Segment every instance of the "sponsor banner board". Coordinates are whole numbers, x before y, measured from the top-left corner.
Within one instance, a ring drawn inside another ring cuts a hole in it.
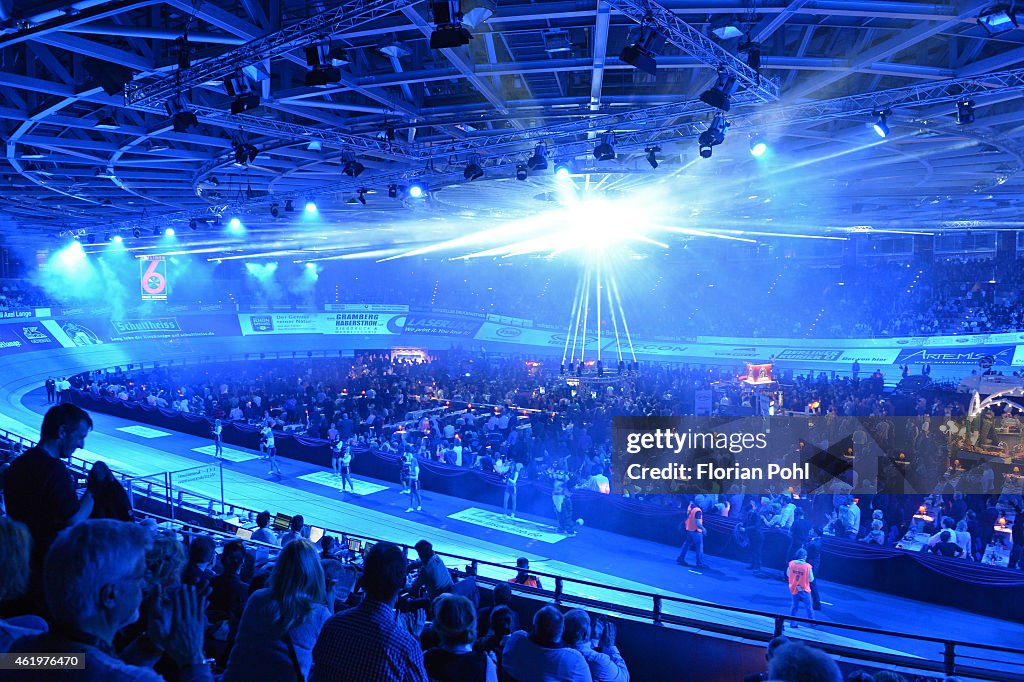
[[[900,351],[894,348],[877,348],[875,349],[853,349],[844,351],[843,354],[836,362],[840,364],[852,365],[853,361],[865,365],[880,365],[895,364]]]
[[[534,328],[526,328],[502,325],[491,322],[483,322],[474,336],[476,340],[488,342],[496,342],[552,348],[565,348],[567,340],[564,333]],[[586,344],[591,347],[598,341],[596,335],[587,335]],[[572,342],[570,338],[569,343],[571,348]],[[578,341],[583,341],[581,337]]]
[[[1024,342],[1024,331],[996,334],[983,334],[948,336],[926,336],[875,338],[827,339],[759,338],[755,342],[768,346],[779,346],[783,348],[815,349],[854,348],[907,348],[950,347],[966,345],[980,346],[989,344],[998,345],[1006,345]],[[701,336],[696,339],[697,344],[742,346],[751,343],[750,338]]]
[[[977,367],[984,358],[992,358],[992,366],[1009,366],[1013,363],[1016,350],[1016,346],[955,346],[953,347],[939,347],[901,350],[896,360],[896,364],[962,365]]]
[[[270,334],[312,334],[335,335],[381,335],[396,334],[401,332],[391,330],[391,324],[396,317],[405,317],[400,315],[360,312],[338,312],[334,313],[292,313],[238,314],[242,336]]]
[[[398,333],[433,336],[458,337],[472,338],[480,328],[482,323],[479,319],[436,313],[419,313],[412,312],[402,315],[394,316],[388,324],[388,329],[393,333]]]
[[[399,313],[408,312],[409,308],[407,305],[387,304],[325,304],[324,310],[328,312],[363,312],[386,313]]]
[[[782,361],[787,360],[801,361],[832,362],[839,360],[843,354],[843,350],[810,348],[786,348],[776,355],[776,360]]]
[[[54,337],[41,323],[26,322],[22,323],[7,324],[0,326],[0,356],[20,352],[27,352],[57,348],[62,346]]]
[[[164,256],[139,255],[141,300],[167,300],[168,293],[167,262]]]
[[[198,314],[193,315],[124,318],[107,320],[94,318],[56,319],[43,321],[43,325],[62,346],[71,347],[148,340],[166,340],[211,337],[240,336],[236,317],[232,315]]]

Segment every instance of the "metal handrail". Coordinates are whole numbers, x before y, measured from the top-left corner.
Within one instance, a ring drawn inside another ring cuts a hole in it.
[[[555,590],[540,590],[532,588],[518,588],[525,592],[553,596],[556,602],[591,604],[594,600],[564,592],[566,583],[651,599],[651,611],[614,604],[600,604],[603,609],[626,615],[651,614],[652,622],[662,624],[669,622],[684,624],[690,623],[694,619],[664,613],[664,602],[668,602],[769,619],[774,623],[775,636],[781,634],[785,621],[811,624],[846,631],[941,644],[943,648],[942,669],[949,675],[954,674],[956,667],[956,648],[969,648],[1024,656],[1024,649],[941,638],[927,635],[899,633],[862,626],[811,620],[787,615],[649,592],[623,587],[613,587],[586,580],[530,569],[531,574],[551,579],[555,585]],[[908,660],[906,656],[880,655],[857,649],[859,657],[865,660],[884,658],[886,663],[901,659],[906,665],[936,669],[937,662],[915,657]],[[468,562],[476,575],[478,566],[486,566],[507,571],[518,570],[505,564],[437,551],[440,556],[460,562]],[[387,540],[325,527],[325,533],[371,541],[375,543]],[[257,511],[237,505],[231,505],[232,509],[252,515]],[[182,490],[181,493],[216,503],[212,498]],[[720,626],[722,630],[745,630],[744,628]],[[707,622],[701,622],[702,628],[714,631]],[[153,488],[160,487],[166,490],[166,486],[155,481]],[[203,528],[223,536],[221,531]],[[401,544],[407,554],[411,547]],[[72,460],[88,461],[73,456]],[[157,515],[140,511],[152,517]],[[192,523],[184,525],[197,526]]]

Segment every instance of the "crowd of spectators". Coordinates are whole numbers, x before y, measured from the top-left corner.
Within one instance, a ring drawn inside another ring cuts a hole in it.
[[[381,355],[362,355],[352,359],[319,359],[157,368],[144,371],[82,374],[72,381],[86,391],[204,415],[211,419],[249,421],[364,450],[409,456],[549,484],[563,490],[610,491],[613,417],[693,414],[693,391],[714,389],[718,409],[727,414],[750,413],[760,396],[731,379],[727,371],[694,367],[646,366],[632,381],[592,392],[568,386],[558,367],[547,369],[523,358],[496,359],[455,352],[414,365]],[[836,433],[861,430],[852,420],[872,420],[870,437],[887,451],[904,453],[909,463],[903,469],[884,468],[874,477],[859,478],[856,469],[829,484],[828,494],[803,496],[809,522],[826,534],[894,546],[907,531],[918,506],[953,463],[959,450],[973,445],[931,426],[949,418],[962,418],[967,404],[962,394],[934,392],[927,397],[886,395],[881,377],[875,372],[862,377],[786,376],[779,407],[823,416],[805,437],[812,443],[836,442]],[[788,531],[793,519],[794,500],[786,489],[755,496],[734,485],[696,498],[706,513],[741,518],[753,501],[765,527]],[[970,513],[956,516],[975,540],[963,556],[979,560],[991,535],[990,510],[982,495],[973,495]],[[631,484],[624,492],[638,501],[683,510],[693,497],[658,492],[649,484]],[[991,495],[998,484],[991,467],[976,467],[961,475],[965,485]],[[889,494],[905,480],[919,486],[921,497]],[[996,419],[1018,419],[1008,408],[1000,415],[986,413],[982,426]],[[558,526],[572,534],[574,517]]]
[[[911,259],[850,266],[772,259],[744,267],[741,287],[734,266],[691,259],[656,269],[618,285],[631,333],[636,338],[655,339],[719,336],[750,338],[785,337],[847,338],[969,334],[1014,331],[1024,328],[1024,266],[1020,259]],[[297,305],[322,310],[325,303],[396,304],[525,318],[562,329],[568,325],[580,271],[573,262],[530,260],[495,263],[484,259],[454,262],[401,259],[373,265],[374,269],[328,266],[314,283],[297,286],[305,275],[297,270],[294,281],[265,282],[251,279],[240,265],[221,265],[209,278],[176,281],[171,303],[183,304]],[[45,303],[45,296],[32,283],[0,283],[0,308]],[[135,306],[138,301],[122,301],[118,307]],[[277,276],[290,277],[283,268]]]
[[[5,279],[0,279],[0,311],[9,311],[47,305],[51,301],[44,291],[25,280]]]
[[[49,477],[6,480],[7,515],[0,518],[0,653],[84,655],[88,665],[77,670],[35,670],[23,674],[34,680],[112,680],[200,682],[250,680],[481,682],[551,680],[570,682],[629,682],[629,666],[616,644],[616,624],[604,616],[548,604],[535,613],[530,631],[518,629],[511,585],[533,587],[528,562],[520,559],[516,577],[494,588],[492,605],[479,609],[480,591],[471,575],[459,580],[441,564],[439,577],[431,567],[438,558],[425,540],[415,546],[420,560],[410,563],[400,546],[380,541],[358,556],[323,539],[316,546],[298,534],[275,535],[261,514],[262,544],[257,546],[230,539],[218,548],[213,537],[195,532],[180,533],[133,519],[98,518],[96,501],[77,497],[61,459],[83,445],[92,420],[80,409],[68,404],[51,408],[38,446],[28,451],[14,472],[49,470]],[[842,678],[835,662],[822,651],[782,638],[768,644],[768,671],[747,676],[751,680],[839,682]],[[33,516],[50,507],[28,504],[22,492],[29,491],[55,508],[45,524]],[[857,680],[906,681],[896,673],[858,674]],[[0,671],[0,679],[21,679],[16,672]]]

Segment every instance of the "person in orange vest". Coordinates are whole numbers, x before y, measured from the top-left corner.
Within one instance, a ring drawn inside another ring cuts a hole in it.
[[[541,580],[536,576],[529,573],[529,559],[520,556],[517,560],[517,567],[518,571],[517,576],[508,580],[510,582],[537,589],[542,589]]]
[[[703,514],[701,508],[694,502],[690,502],[685,520],[685,538],[676,563],[685,566],[689,566],[686,557],[691,546],[695,549],[697,568],[707,568],[704,559],[703,549],[705,529],[702,523]]]
[[[804,606],[809,620],[815,620],[812,605],[811,584],[814,579],[813,567],[807,562],[807,550],[802,548],[795,553],[794,559],[789,562],[787,572],[789,589],[792,596],[791,616],[797,616],[798,608]],[[797,623],[792,623],[793,628],[799,627]]]

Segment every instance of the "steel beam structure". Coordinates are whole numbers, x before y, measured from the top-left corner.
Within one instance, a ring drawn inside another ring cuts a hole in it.
[[[772,102],[778,100],[780,95],[779,84],[775,81],[763,76],[686,22],[679,18],[671,11],[652,1],[644,0],[608,0],[609,5],[637,23],[653,23],[664,35],[667,40],[700,61],[717,69],[723,69],[735,77],[745,90],[753,94],[763,102]]]
[[[294,23],[282,29],[251,41],[222,55],[199,62],[187,69],[156,80],[126,88],[125,100],[128,105],[141,108],[161,104],[177,93],[229,75],[244,67],[323,40],[335,34],[343,33],[361,24],[375,20],[413,4],[419,0],[351,0],[339,6]]]

